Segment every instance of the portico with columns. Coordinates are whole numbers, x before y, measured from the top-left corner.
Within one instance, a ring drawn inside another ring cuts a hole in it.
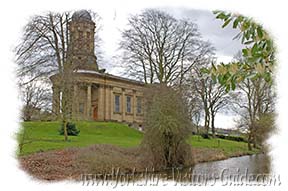
[[[73,96],[71,100],[72,120],[85,120],[108,121],[115,121],[133,123],[143,123],[143,94],[144,84],[136,81],[104,73],[104,74],[94,71],[79,71],[74,74],[73,78],[76,79],[73,85]],[[61,98],[60,84],[58,85],[57,75],[55,75],[50,78],[53,82],[53,109],[55,114],[59,114],[61,112],[60,108]]]

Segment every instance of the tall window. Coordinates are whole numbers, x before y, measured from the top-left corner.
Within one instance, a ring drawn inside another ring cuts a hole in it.
[[[115,112],[119,113],[120,111],[120,95],[115,95],[115,105],[114,109],[115,107],[114,112]]]
[[[84,112],[84,103],[79,103],[79,112],[83,114]]]
[[[127,113],[131,113],[131,96],[127,96],[126,99],[126,111]]]
[[[142,98],[141,97],[137,97],[137,114],[141,114],[142,112]]]

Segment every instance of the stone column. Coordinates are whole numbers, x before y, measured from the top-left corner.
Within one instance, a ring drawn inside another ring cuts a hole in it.
[[[132,104],[133,111],[132,109],[133,115],[133,122],[136,122],[137,106],[137,103],[136,90],[133,90],[133,106]]]
[[[126,104],[125,99],[125,90],[126,89],[122,88],[122,99],[121,103],[122,101],[121,105],[122,117],[122,121],[125,121],[126,107],[126,106],[125,102]]]
[[[113,92],[113,88],[111,85],[110,92],[110,104],[111,102],[110,107],[110,118],[112,121],[114,110],[115,101],[114,98],[115,100]]]
[[[88,84],[87,87],[87,103],[86,108],[87,106],[86,111],[87,120],[90,120],[91,118],[91,84]]]
[[[111,86],[106,86],[105,89],[105,120],[111,120],[111,105],[110,107],[111,103]]]
[[[77,84],[74,84],[73,104],[73,108],[72,112],[73,111],[72,115],[74,120],[78,120],[78,112],[79,108],[78,95],[78,88]]]
[[[112,106],[113,102],[111,102],[113,95],[113,87],[111,86],[110,85],[108,89],[107,87],[108,94],[107,99],[109,103],[108,106],[108,117],[110,121],[112,118],[112,111],[113,113]]]
[[[104,85],[101,85],[100,83],[98,90],[98,112],[99,110],[98,115],[98,119],[100,120],[104,120],[105,118],[105,100],[104,89]]]
[[[106,89],[106,85],[103,85],[103,91],[102,89],[104,102],[102,103],[104,103],[103,106],[103,118],[105,122],[107,119],[107,113],[106,115],[107,107],[107,99],[106,95],[107,97],[106,93],[107,95]]]
[[[53,95],[52,110],[56,117],[56,119],[59,119],[60,115],[59,117],[60,107],[60,92],[59,87],[55,86],[52,87]]]

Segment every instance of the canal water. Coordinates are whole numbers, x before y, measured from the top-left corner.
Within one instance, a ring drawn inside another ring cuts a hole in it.
[[[262,178],[269,175],[270,169],[270,161],[268,156],[264,154],[257,154],[253,155],[245,156],[231,158],[224,160],[209,162],[200,163],[192,167],[180,169],[174,169],[166,171],[166,178],[170,180],[174,180],[178,182],[194,182],[198,183],[202,185],[212,181],[217,181],[219,180],[223,182],[236,182],[241,183],[245,181],[255,181],[258,177]]]
[[[172,180],[178,185],[211,185],[215,185],[216,182],[220,182],[224,185],[243,185],[243,182],[248,181],[255,181],[255,177],[259,175],[261,181],[267,175],[269,176],[270,168],[270,161],[268,156],[264,154],[257,154],[255,155],[245,156],[230,158],[229,159],[211,162],[200,163],[194,166],[180,169],[171,169],[159,172],[138,173],[131,176],[124,175],[119,178],[111,177],[111,180],[116,180],[115,184],[117,185],[120,182],[134,183],[135,180],[141,180],[145,183],[151,185],[158,185],[163,180]],[[90,179],[84,179],[89,182]],[[109,176],[107,180],[110,180]],[[258,178],[256,182],[259,182]]]
[[[254,154],[256,155],[251,155],[238,157],[230,158],[225,160],[210,162],[200,163],[194,166],[193,171],[193,173],[210,174],[214,173],[215,174],[220,174],[224,172],[225,173],[234,174],[238,174],[238,173],[242,174],[246,173],[246,171],[251,174],[268,174],[270,170],[270,161],[268,156],[264,154]]]

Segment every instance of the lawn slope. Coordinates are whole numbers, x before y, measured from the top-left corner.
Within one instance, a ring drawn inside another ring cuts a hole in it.
[[[135,147],[139,145],[143,137],[143,133],[131,128],[124,124],[111,122],[78,121],[76,125],[80,132],[79,136],[69,136],[69,141],[65,142],[63,136],[59,135],[58,130],[60,127],[60,122],[25,122],[21,123],[22,127],[17,137],[20,143],[23,138],[23,133],[25,128],[24,139],[25,144],[22,148],[22,152],[17,154],[24,155],[51,150],[55,150],[73,147],[84,147],[97,144],[107,144],[114,145],[126,148],[129,147]],[[252,154],[259,151],[258,150],[248,151],[246,143],[215,138],[216,139],[204,139],[196,135],[195,136],[191,136],[187,141],[194,148],[214,150],[222,152],[227,156],[237,156],[238,154]]]
[[[33,153],[38,152],[50,150],[61,149],[71,147],[83,147],[95,144],[110,144],[119,146],[124,147],[133,147],[139,145],[142,139],[142,133],[125,125],[125,124],[109,122],[93,122],[81,121],[76,123],[76,127],[80,130],[80,134],[77,136],[69,136],[69,141],[65,142],[63,136],[59,135],[58,130],[60,127],[60,122],[25,122],[21,123],[22,127],[17,137],[20,143],[23,138],[23,131],[24,133],[24,141],[25,143],[21,152],[20,155],[24,155]]]

